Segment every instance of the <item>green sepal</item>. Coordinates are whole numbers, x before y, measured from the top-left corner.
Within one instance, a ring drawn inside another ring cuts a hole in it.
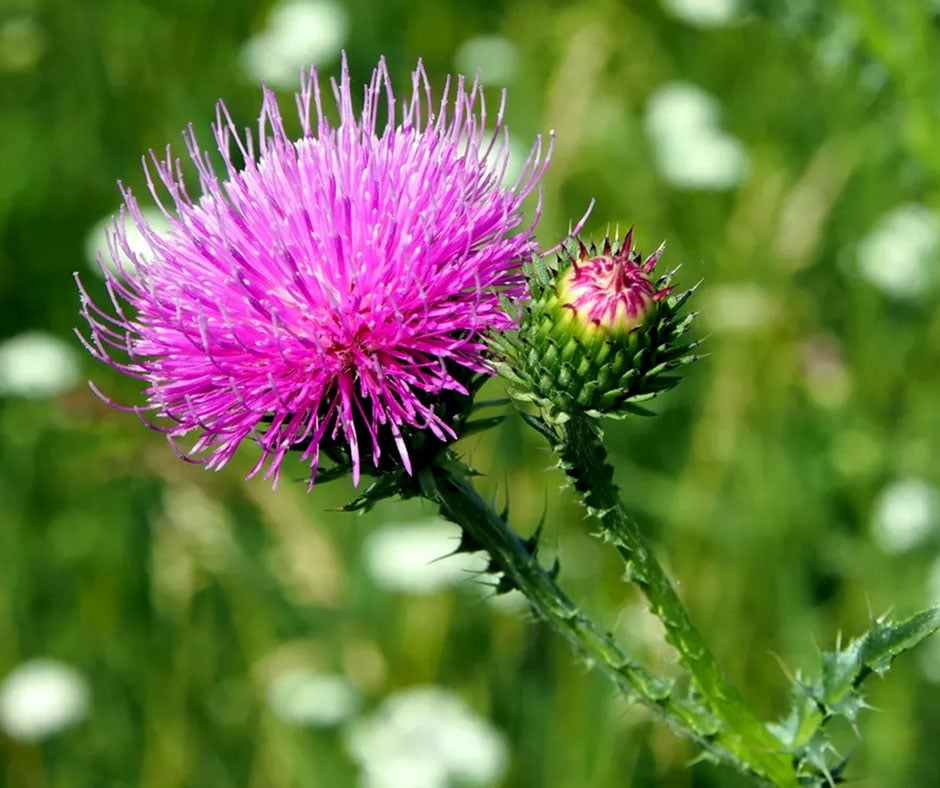
[[[345,512],[368,512],[381,500],[394,497],[400,494],[406,498],[405,491],[414,486],[411,479],[403,472],[395,474],[390,473],[380,476],[370,483],[366,490],[348,503],[337,507],[334,511]]]

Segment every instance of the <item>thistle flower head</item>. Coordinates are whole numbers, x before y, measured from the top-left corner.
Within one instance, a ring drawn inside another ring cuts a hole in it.
[[[448,80],[436,104],[421,63],[413,73],[410,96],[398,105],[384,60],[375,69],[357,113],[345,57],[339,82],[330,81],[340,120],[328,120],[317,72],[311,68],[296,98],[301,128],[299,140],[288,136],[274,95],[265,89],[257,135],[239,133],[222,102],[212,132],[225,169],[217,174],[191,128],[183,135],[198,176],[200,197],[192,199],[179,162],[169,153],[143,161],[151,194],[169,220],[170,230],[160,234],[146,222],[134,194],[122,187],[125,204],[110,233],[107,254],[118,266],[123,256],[135,265],[112,273],[99,254],[111,303],[98,306],[82,288],[82,311],[91,329],[86,345],[94,356],[145,382],[146,407],[131,408],[172,440],[197,436],[183,455],[215,469],[225,465],[245,438],[257,440],[262,453],[252,473],[263,469],[276,481],[287,452],[299,449],[315,475],[322,450],[347,459],[357,483],[364,457],[375,468],[391,456],[411,472],[410,438],[418,434],[445,443],[457,437],[446,404],[468,398],[475,373],[492,373],[481,332],[509,328],[513,321],[500,306],[500,296],[519,297],[525,288],[519,265],[536,251],[532,225],[523,226],[521,203],[536,187],[550,158],[538,138],[516,182],[504,185],[510,150],[501,101],[493,129],[489,131],[481,85]],[[127,221],[133,222],[150,247],[141,255],[127,242]]]
[[[695,359],[692,349],[699,343],[683,339],[694,315],[681,315],[681,308],[693,290],[675,296],[671,282],[674,271],[658,277],[653,272],[663,252],[663,246],[644,259],[634,248],[632,228],[621,242],[605,238],[600,250],[575,238],[553,263],[541,260],[526,268],[530,298],[521,309],[518,331],[490,339],[498,358],[497,371],[511,382],[510,394],[519,401],[536,403],[547,418],[560,424],[575,414],[618,417],[650,413],[638,404],[676,385],[681,378],[671,372]]]
[[[589,332],[595,330],[609,334],[625,333],[644,321],[654,303],[668,295],[672,287],[657,288],[651,277],[665,246],[660,247],[644,261],[633,248],[633,232],[632,227],[618,248],[606,237],[600,254],[593,246],[590,252],[579,238],[576,242],[578,249],[577,256],[568,253],[570,264],[559,278],[557,287],[559,303],[571,312],[573,321]]]

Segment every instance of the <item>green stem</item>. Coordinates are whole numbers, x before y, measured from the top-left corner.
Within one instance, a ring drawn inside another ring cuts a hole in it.
[[[421,473],[420,482],[423,496],[439,505],[443,515],[457,524],[489,554],[495,564],[526,597],[539,617],[575,647],[589,662],[607,675],[630,700],[641,702],[667,721],[676,732],[690,738],[719,759],[742,768],[740,760],[735,758],[728,737],[712,714],[695,701],[673,696],[672,685],[655,676],[624,654],[609,634],[581,612],[577,606],[556,584],[551,573],[541,566],[530,548],[513,532],[504,519],[489,506],[474,489],[459,465],[444,461]]]
[[[756,717],[722,670],[693,623],[663,569],[650,550],[637,525],[625,510],[595,421],[576,414],[555,435],[563,466],[590,513],[599,520],[605,537],[614,544],[627,565],[629,579],[638,585],[645,595],[652,611],[664,625],[667,640],[677,651],[680,661],[690,672],[705,701],[723,724],[724,736],[722,744],[750,770],[778,786],[794,786],[798,784],[792,761],[781,743]]]

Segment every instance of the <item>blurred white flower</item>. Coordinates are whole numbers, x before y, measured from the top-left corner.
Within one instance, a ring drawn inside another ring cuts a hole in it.
[[[738,0],[662,0],[663,7],[674,16],[690,24],[705,28],[720,27],[734,22],[738,12]]]
[[[743,180],[748,171],[748,156],[741,142],[720,128],[718,103],[712,96],[696,86],[684,83],[669,83],[659,88],[649,100],[646,108],[645,129],[653,147],[656,166],[664,180],[679,189],[730,189]]]
[[[391,695],[371,717],[354,722],[349,729],[346,743],[351,756],[363,769],[363,785],[369,788],[447,788],[454,783],[466,786],[488,785],[499,779],[507,765],[507,747],[501,734],[486,721],[480,718],[458,698],[438,687],[416,687]]]
[[[332,727],[344,721],[358,710],[360,698],[357,688],[344,676],[332,674],[320,674],[312,672],[299,672],[295,670],[286,672],[275,677],[268,686],[267,696],[270,707],[276,717],[286,723],[316,727]]]
[[[518,58],[515,44],[506,38],[495,35],[483,35],[467,39],[458,49],[454,58],[456,71],[471,78],[479,71],[481,82],[486,85],[504,86],[513,80],[517,69]]]
[[[114,217],[110,215],[104,217],[94,224],[86,235],[84,248],[85,256],[91,270],[100,276],[103,272],[97,260],[100,251],[104,264],[111,270],[117,272],[122,266],[130,273],[136,266],[120,246],[116,247],[120,260],[120,266],[113,260],[108,248],[107,234],[113,223]],[[129,215],[125,224],[126,241],[132,253],[140,258],[150,254],[150,247]],[[156,233],[160,234],[170,230],[170,222],[157,207],[142,207],[141,212],[145,220]]]
[[[718,118],[718,105],[716,100],[704,90],[690,83],[675,82],[664,84],[649,98],[646,109],[646,127],[649,134],[655,138],[662,137],[688,136],[704,128],[712,129],[716,126]]]
[[[935,488],[922,479],[908,478],[894,482],[883,490],[876,503],[873,515],[872,532],[877,543],[887,552],[905,552],[920,545],[936,531],[940,512],[940,496]]]
[[[0,342],[0,395],[9,395],[38,398],[55,395],[73,387],[79,381],[79,366],[75,349],[54,335],[32,330]]]
[[[251,78],[265,81],[269,86],[277,88],[296,88],[302,69],[331,60],[338,56],[346,40],[348,25],[347,15],[343,6],[332,0],[287,0],[276,5],[269,14],[266,27],[242,45],[241,58],[244,69]]]
[[[86,715],[89,704],[89,691],[86,681],[78,672],[66,664],[48,659],[34,659],[22,663],[7,676],[0,687],[0,729],[14,739],[29,741],[42,739],[82,720]]]
[[[451,555],[459,544],[461,532],[458,526],[437,519],[414,523],[394,523],[377,528],[364,541],[364,555],[367,568],[377,586],[386,590],[425,594],[472,579],[486,569],[486,557],[479,553],[460,553]]]
[[[920,204],[908,204],[895,209],[880,219],[870,233],[863,238],[858,246],[857,261],[860,272],[868,281],[890,296],[901,299],[917,298],[936,283],[936,269],[940,262],[940,217],[930,209]]]

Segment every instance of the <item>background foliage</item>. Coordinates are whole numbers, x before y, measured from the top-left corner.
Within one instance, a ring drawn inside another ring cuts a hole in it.
[[[749,3],[729,25],[696,25],[654,2],[349,3],[346,43],[355,81],[362,81],[383,52],[400,86],[420,55],[437,85],[468,38],[497,35],[514,44],[507,120],[518,141],[556,129],[555,161],[546,180],[541,239],[550,247],[596,197],[589,231],[636,224],[642,249],[668,239],[667,262],[683,262],[682,282],[705,281],[696,297],[710,357],[660,403],[657,419],[611,425],[608,434],[627,499],[655,540],[696,620],[746,695],[767,719],[783,713],[788,673],[813,662],[818,647],[865,629],[874,612],[909,613],[938,597],[940,314],[937,309],[940,152],[940,9],[928,0]],[[690,760],[695,753],[639,709],[622,706],[608,687],[520,610],[482,603],[486,589],[472,581],[426,593],[389,592],[371,571],[365,544],[389,523],[424,522],[432,513],[416,505],[387,503],[362,518],[330,512],[354,493],[341,482],[307,491],[288,477],[273,495],[264,480],[243,481],[251,450],[220,475],[179,463],[162,438],[101,403],[80,383],[50,397],[0,395],[0,678],[28,659],[50,657],[71,665],[87,681],[90,704],[82,721],[37,743],[0,733],[0,784],[15,786],[356,786],[345,725],[296,725],[272,699],[272,685],[290,671],[343,674],[359,691],[364,715],[397,689],[433,683],[453,691],[504,735],[510,756],[501,787],[730,786],[738,776]],[[239,124],[253,124],[260,103],[256,77],[245,74],[241,46],[265,26],[270,7],[241,0],[6,0],[0,17],[0,338],[43,329],[70,343],[78,318],[72,270],[101,292],[83,251],[91,228],[118,207],[117,178],[142,191],[141,153],[173,142],[189,121],[206,138],[215,100],[223,95]],[[535,435],[513,420],[462,447],[494,498],[509,493],[515,524],[526,532],[547,512],[544,546],[561,559],[561,583],[591,612],[650,663],[671,664],[653,624],[619,576],[619,562],[597,545]],[[873,687],[862,743],[845,730],[846,775],[862,786],[940,785],[935,733],[940,722],[940,648],[930,643]],[[654,101],[667,83],[692,83],[718,99],[718,114],[682,138],[683,114],[653,116]],[[717,134],[741,171],[726,183],[692,189],[681,173],[700,166]],[[122,401],[135,401],[134,385],[78,356],[82,374]]]

